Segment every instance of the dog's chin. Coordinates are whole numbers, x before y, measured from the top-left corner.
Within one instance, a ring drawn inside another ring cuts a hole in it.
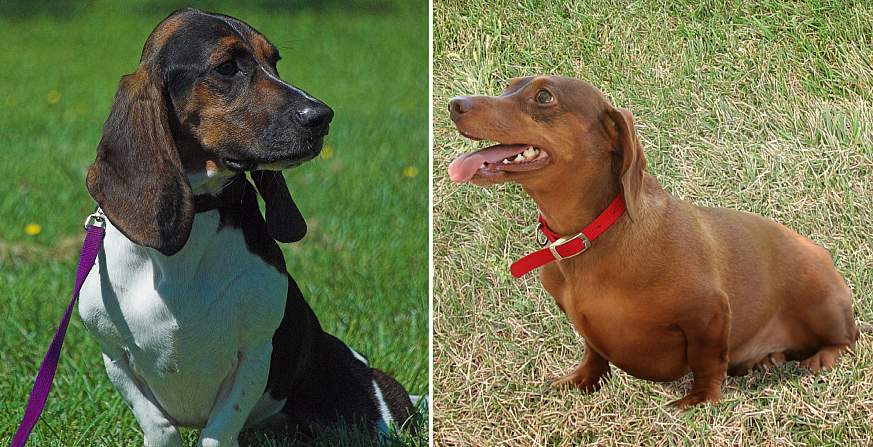
[[[310,160],[316,156],[314,155],[299,159],[292,159],[269,162],[260,163],[256,166],[255,170],[275,171],[279,171],[296,167]]]
[[[270,151],[268,156],[225,156],[220,158],[221,165],[226,169],[235,172],[243,172],[255,170],[266,170],[277,171],[292,168],[311,160],[320,154],[322,147],[322,143],[320,140],[316,143],[311,145],[303,151],[297,150],[290,154],[284,154],[281,149]]]
[[[220,160],[221,165],[226,169],[233,172],[244,172],[252,169],[257,165],[249,159],[230,157],[221,157]]]
[[[267,163],[262,163],[257,165],[256,170],[271,171],[279,171],[297,166],[300,163],[295,163],[289,160],[280,161]]]
[[[477,172],[472,178],[468,180],[468,183],[478,186],[483,187],[491,186],[511,181],[511,175],[509,175],[505,172]]]

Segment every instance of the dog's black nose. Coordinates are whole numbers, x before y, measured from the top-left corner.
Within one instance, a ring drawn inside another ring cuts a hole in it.
[[[313,128],[325,128],[331,121],[334,115],[333,109],[322,103],[312,103],[297,111],[297,117],[303,126]]]
[[[449,101],[448,108],[452,119],[455,120],[461,115],[470,111],[473,107],[473,103],[468,97],[462,96],[453,98]]]

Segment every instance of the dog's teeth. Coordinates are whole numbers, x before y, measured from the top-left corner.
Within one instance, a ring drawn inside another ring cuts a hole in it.
[[[535,157],[539,151],[530,146],[521,154],[527,159],[531,159]]]
[[[515,157],[514,162],[520,162],[524,160],[526,158],[521,154],[519,154]]]
[[[502,162],[502,164],[509,164],[512,162],[508,159],[503,159]]]

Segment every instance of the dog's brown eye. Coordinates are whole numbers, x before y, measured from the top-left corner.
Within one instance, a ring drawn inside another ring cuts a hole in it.
[[[230,60],[223,63],[217,67],[216,66],[216,71],[220,74],[224,76],[231,76],[235,75],[238,71],[238,67],[234,61]]]
[[[535,99],[537,103],[542,104],[547,104],[553,101],[553,96],[548,90],[542,89],[537,92]]]

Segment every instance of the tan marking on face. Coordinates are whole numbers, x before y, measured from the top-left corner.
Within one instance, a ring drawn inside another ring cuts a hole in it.
[[[265,99],[281,97],[285,91],[285,87],[278,82],[270,78],[262,72],[261,72],[256,75],[255,84],[255,88],[262,93]]]
[[[198,138],[207,150],[214,149],[216,145],[226,137],[225,129],[229,123],[226,123],[224,116],[227,111],[218,95],[205,84],[198,84],[194,88],[186,105],[186,111],[192,113],[196,111],[199,115],[199,123],[195,129],[193,129]]]
[[[208,172],[216,172],[223,171],[224,169],[221,165],[214,160],[209,159],[205,163],[205,170]]]
[[[189,173],[200,172],[215,173],[225,170],[218,162],[217,159],[213,154],[203,150],[196,145],[183,144],[178,146],[180,158],[184,170]]]
[[[201,83],[194,87],[185,108],[185,113],[189,114],[196,111],[199,115],[200,121],[198,125],[192,129],[194,133],[206,150],[214,150],[223,143],[234,143],[240,145],[250,144],[252,137],[249,127],[235,124],[230,118],[231,109],[224,105],[220,97],[206,84]]]
[[[244,100],[245,105],[255,112],[250,115],[249,123],[252,128],[266,128],[269,124],[272,114],[281,104],[283,96],[283,90],[277,83],[270,80],[262,73],[257,73],[251,94],[246,96]]]
[[[261,35],[255,34],[249,39],[255,54],[255,56],[260,63],[268,64],[272,61],[275,55],[272,45]]]
[[[203,121],[204,125],[199,126],[197,133],[203,145],[208,149],[216,149],[221,142],[227,141],[230,133],[227,131],[230,124],[222,118],[216,116],[212,118],[205,118]]]
[[[286,93],[285,88],[279,83],[269,77],[260,70],[255,77],[253,85],[252,94],[246,97],[245,101],[250,110],[258,110],[250,116],[249,125],[255,129],[263,129],[269,126],[275,110],[279,110],[282,106]]]
[[[233,48],[237,47],[241,48],[245,46],[242,41],[236,36],[227,36],[219,39],[217,46],[211,53],[208,59],[208,64],[218,64],[223,62]]]

